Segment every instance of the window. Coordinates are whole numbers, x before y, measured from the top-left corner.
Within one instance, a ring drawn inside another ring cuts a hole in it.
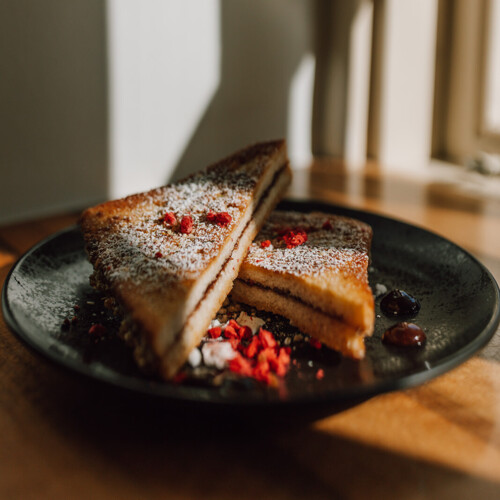
[[[433,141],[433,156],[472,168],[486,174],[500,174],[500,101],[500,0],[480,0],[473,2],[465,0],[442,0],[440,5],[438,39],[436,58],[436,78]]]
[[[462,165],[486,153],[500,153],[500,0],[359,0],[351,3],[347,13],[340,0],[334,0],[318,16],[316,32],[330,34],[317,48],[315,99],[313,122],[313,153],[341,157],[348,163],[353,155],[348,146],[354,143],[359,144],[357,157],[372,158],[383,167],[408,171],[424,170],[434,157]],[[355,141],[352,136],[352,96],[356,93],[358,121],[366,128],[357,127]],[[364,109],[360,109],[359,103],[365,103]]]

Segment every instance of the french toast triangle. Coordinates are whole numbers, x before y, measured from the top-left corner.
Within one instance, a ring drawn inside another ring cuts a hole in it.
[[[291,323],[323,343],[349,357],[357,359],[363,358],[365,353],[364,338],[374,332],[374,300],[368,282],[369,253],[372,236],[371,227],[360,221],[345,217],[321,213],[310,213],[286,212],[276,210],[271,215],[250,248],[231,293],[232,299],[287,317]]]
[[[139,365],[155,372],[165,379],[171,379],[184,363],[192,349],[199,344],[213,318],[228,294],[251,242],[286,189],[292,177],[283,140],[256,144],[248,147],[217,163],[174,184],[95,206],[83,212],[80,222],[89,259],[95,269],[90,282],[109,297],[108,302],[123,318],[120,333],[134,348],[134,355]]]

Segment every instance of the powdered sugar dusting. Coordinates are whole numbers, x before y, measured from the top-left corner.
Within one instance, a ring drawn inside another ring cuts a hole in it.
[[[226,366],[228,361],[234,358],[237,354],[229,342],[225,341],[220,342],[210,342],[203,344],[201,351],[203,356],[203,360],[206,366],[214,367],[220,370],[224,369]]]
[[[87,286],[90,269],[89,263],[81,257],[80,251],[75,252],[69,252],[56,261],[41,254],[35,253],[24,264],[18,271],[18,277],[14,278],[14,284],[9,287],[9,299],[13,308],[17,308],[24,311],[28,303],[31,316],[26,314],[20,315],[19,321],[33,321],[33,325],[22,325],[28,328],[35,328],[41,331],[59,331],[64,317],[74,313],[72,307],[77,301],[79,287]]]
[[[257,183],[269,158],[261,154],[241,166],[228,168],[227,164],[196,174],[179,183],[156,189],[147,193],[126,198],[112,211],[107,212],[107,205],[103,206],[104,215],[98,212],[90,217],[97,217],[99,228],[99,241],[86,241],[91,260],[99,259],[99,268],[109,282],[133,280],[137,283],[155,284],[195,278],[216,256],[236,225],[241,219],[242,213],[252,201]],[[224,227],[207,220],[208,211],[227,212],[231,217],[231,222]],[[184,215],[192,216],[193,224],[192,232],[184,234],[179,230],[178,223]],[[162,223],[166,212],[173,212],[178,224],[171,225]]]
[[[275,272],[289,273],[296,276],[319,275],[327,269],[353,275],[358,279],[366,282],[372,231],[368,225],[360,221],[345,217],[320,213],[311,213],[307,214],[295,212],[274,211],[251,246],[245,263],[253,265]],[[285,228],[306,230],[307,236],[307,242],[293,248],[287,248],[280,236]],[[266,248],[261,248],[261,241],[270,240],[273,245]]]

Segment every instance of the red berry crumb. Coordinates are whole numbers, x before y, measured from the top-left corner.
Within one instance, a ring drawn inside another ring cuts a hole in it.
[[[104,336],[107,332],[107,328],[101,324],[95,324],[90,327],[88,333],[93,336],[100,337]]]
[[[253,370],[252,374],[255,379],[268,385],[270,385],[273,381],[272,375],[270,371],[270,367],[267,360],[263,359],[257,363]]]
[[[224,227],[231,223],[232,219],[228,212],[222,212],[214,213],[214,212],[210,210],[207,215],[207,217],[208,221],[217,224],[222,227]]]
[[[277,343],[272,333],[262,328],[260,328],[258,335],[264,349],[269,347],[273,348],[276,347]]]
[[[162,221],[164,225],[175,225],[176,223],[176,217],[174,213],[172,212],[167,212],[163,217]]]
[[[230,332],[230,337],[236,338],[240,340],[245,339],[249,339],[252,335],[251,329],[247,326],[240,326],[235,320],[231,319],[228,323],[226,329],[229,328]]]
[[[155,258],[158,259],[162,257],[162,253],[160,252],[156,252],[155,254]]]
[[[230,360],[229,365],[229,369],[233,372],[237,373],[242,376],[247,377],[252,376],[252,367],[250,361],[238,353],[234,358]]]
[[[310,345],[316,349],[321,349],[322,347],[322,343],[318,340],[312,337],[311,337],[309,341]]]
[[[225,327],[224,332],[224,337],[228,339],[234,338],[239,340],[239,337],[238,332],[235,328],[235,327],[230,324],[229,324]]]
[[[263,241],[262,241],[260,246],[262,247],[260,248],[266,248],[270,246],[271,245],[271,241],[269,240],[265,240]]]
[[[275,370],[277,375],[281,377],[285,375],[287,371],[290,364],[290,354],[288,348],[280,348],[276,363]]]
[[[253,336],[250,342],[246,348],[244,348],[243,353],[247,358],[254,358],[262,347],[258,336]]]
[[[250,339],[252,336],[252,331],[250,327],[246,326],[241,326],[239,332],[240,338],[243,339]]]
[[[322,228],[323,229],[328,230],[332,230],[333,228],[333,227],[330,220],[328,219],[323,223]]]
[[[318,369],[315,376],[316,378],[316,379],[320,380],[324,378],[324,370],[322,369]]]
[[[209,329],[208,332],[209,337],[213,339],[220,337],[222,331],[221,327],[216,327]]]
[[[187,215],[182,217],[180,225],[180,232],[184,234],[189,234],[192,232],[193,228],[193,221],[191,216]]]
[[[305,243],[308,239],[307,234],[304,230],[298,229],[296,231],[291,230],[284,234],[283,234],[282,238],[285,243],[287,248],[292,248],[296,247]]]

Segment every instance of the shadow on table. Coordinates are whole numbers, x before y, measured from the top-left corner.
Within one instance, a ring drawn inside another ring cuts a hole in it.
[[[70,441],[73,449],[85,450],[85,455],[104,459],[115,475],[132,477],[135,483],[147,485],[149,493],[165,491],[166,484],[173,499],[177,495],[189,498],[259,498],[265,490],[270,498],[369,498],[378,498],[382,495],[392,498],[483,498],[499,498],[500,484],[467,475],[440,465],[402,455],[322,431],[310,425],[314,420],[347,408],[317,407],[304,410],[290,408],[284,413],[266,411],[244,413],[233,408],[229,411],[218,409],[208,412],[197,406],[172,406],[108,389],[66,373],[62,382],[58,368],[50,367],[47,379],[53,379],[53,384],[42,387],[31,402],[41,422]]]

